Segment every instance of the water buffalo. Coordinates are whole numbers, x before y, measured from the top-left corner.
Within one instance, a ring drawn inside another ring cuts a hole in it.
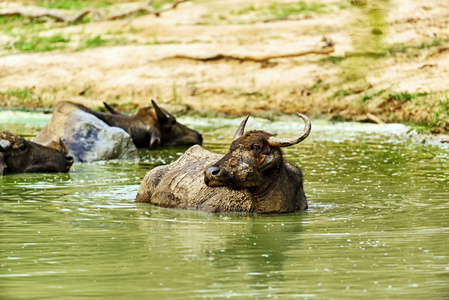
[[[73,158],[67,155],[67,153],[37,144],[29,141],[21,137],[12,134],[8,132],[2,132],[0,135],[0,176],[1,176],[11,173],[25,173],[48,172],[68,172],[73,163]]]
[[[45,128],[38,134],[34,141],[41,144],[68,152],[74,157],[76,162],[86,162],[113,159],[132,159],[138,157],[137,147],[148,147],[152,149],[161,146],[169,146],[201,144],[202,138],[199,133],[177,122],[173,116],[153,102],[154,109],[149,107],[141,108],[134,116],[118,112],[108,105],[103,103],[110,113],[95,111],[77,103],[63,101],[55,105],[52,118]]]
[[[237,130],[230,148],[230,152],[223,156],[208,151],[199,146],[194,146],[189,149],[175,162],[166,166],[160,166],[147,173],[140,186],[135,202],[145,202],[164,207],[187,209],[195,209],[210,212],[253,212],[262,214],[269,213],[286,213],[301,210],[306,210],[308,206],[303,188],[303,177],[300,169],[284,161],[280,147],[287,147],[301,142],[308,136],[311,130],[311,121],[305,116],[298,113],[305,123],[305,128],[297,137],[290,139],[277,138],[265,131],[251,131],[244,134],[244,129],[249,116],[244,119]]]
[[[104,113],[91,110],[77,103],[79,109],[87,112],[95,116],[110,126],[120,127],[130,134],[135,145],[139,148],[148,148],[153,149],[159,147],[187,145],[202,144],[202,136],[196,131],[191,129],[184,125],[177,122],[175,117],[159,106],[152,100],[153,107],[146,107],[142,108],[134,115],[130,115],[119,112],[115,110],[106,103],[103,103],[110,113]]]

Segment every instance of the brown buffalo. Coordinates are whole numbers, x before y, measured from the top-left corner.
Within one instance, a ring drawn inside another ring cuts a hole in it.
[[[149,107],[141,108],[134,116],[118,112],[105,103],[104,104],[110,113],[98,112],[76,103],[64,101],[56,104],[53,110],[52,118],[46,126],[36,137],[34,141],[43,145],[68,152],[73,156],[76,162],[88,162],[113,159],[133,159],[138,158],[137,147],[148,147],[152,149],[161,146],[171,146],[201,144],[202,138],[199,133],[177,122],[173,116],[153,102],[154,109]]]
[[[130,115],[118,112],[104,102],[104,104],[110,113],[104,113],[91,110],[77,103],[79,109],[94,115],[101,120],[110,126],[118,127],[123,129],[130,134],[136,147],[141,148],[148,148],[153,149],[159,147],[188,145],[189,146],[202,143],[202,136],[196,131],[191,129],[184,125],[177,122],[175,117],[152,101],[153,107],[146,107],[142,108],[134,115]]]
[[[25,173],[48,172],[68,172],[73,163],[73,158],[67,155],[67,153],[28,141],[21,137],[12,134],[8,132],[2,132],[0,135],[0,176],[12,173]]]
[[[280,147],[292,146],[304,140],[309,134],[311,130],[310,120],[302,114],[298,114],[306,123],[303,131],[296,137],[292,139],[277,138],[264,131],[252,131],[244,133],[247,117],[243,120],[236,133],[228,154],[223,156],[209,152],[198,146],[192,147],[175,162],[167,166],[160,166],[148,172],[141,184],[135,202],[145,202],[164,207],[188,209],[196,209],[211,212],[228,212],[233,211],[263,213],[285,213],[307,209],[307,202],[303,187],[303,177],[300,169],[284,161]]]

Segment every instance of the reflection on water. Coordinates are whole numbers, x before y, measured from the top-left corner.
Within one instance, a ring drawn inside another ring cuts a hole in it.
[[[277,299],[308,298],[339,299],[380,298],[407,299],[412,298],[447,299],[449,295],[449,248],[448,203],[449,187],[448,149],[413,144],[403,137],[407,129],[398,125],[386,126],[351,124],[331,124],[314,120],[312,135],[300,145],[284,149],[286,160],[302,167],[305,177],[305,188],[310,204],[310,211],[283,215],[209,214],[193,211],[170,210],[133,202],[141,179],[150,168],[173,161],[182,154],[185,148],[167,149],[153,151],[141,150],[141,161],[113,161],[74,165],[69,174],[14,174],[0,179],[1,192],[0,287],[3,299],[64,299],[94,297],[112,299],[134,298],[173,299],[273,298]],[[204,133],[205,148],[225,154],[240,119],[230,120],[184,119],[186,124]],[[284,136],[293,135],[297,127],[296,118],[274,123],[261,119],[249,119],[248,129],[260,128]],[[27,133],[27,127],[19,124],[2,124],[0,129],[20,127],[19,131]]]

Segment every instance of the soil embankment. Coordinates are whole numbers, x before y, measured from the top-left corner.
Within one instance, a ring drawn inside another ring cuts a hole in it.
[[[305,11],[280,18],[272,15],[277,8],[273,1],[228,1],[198,1],[184,3],[158,17],[147,15],[120,20],[93,22],[63,26],[53,22],[33,34],[42,37],[61,37],[67,39],[59,50],[29,53],[12,49],[18,45],[17,36],[3,32],[0,38],[5,46],[0,61],[0,106],[7,108],[46,108],[61,100],[75,100],[94,106],[106,101],[125,111],[149,104],[152,98],[172,110],[214,111],[232,114],[259,113],[269,111],[280,111],[285,113],[302,112],[312,116],[328,116],[335,119],[378,122],[412,122],[434,133],[449,132],[449,101],[447,97],[449,72],[449,5],[446,0],[396,0],[379,15],[370,15],[370,10],[377,7],[358,1],[352,5],[347,1],[306,1]],[[267,59],[263,61],[231,58],[282,56],[300,52],[298,56]],[[214,57],[218,55],[232,56],[219,59],[202,61],[188,58]],[[316,54],[330,46],[334,48],[332,53]],[[4,2],[2,8],[20,5],[14,2]],[[368,29],[368,34],[356,28]]]

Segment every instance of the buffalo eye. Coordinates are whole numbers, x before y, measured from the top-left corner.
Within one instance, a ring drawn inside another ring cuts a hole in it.
[[[251,145],[250,150],[253,151],[257,151],[261,150],[261,147],[258,145]]]
[[[28,149],[26,148],[28,148],[26,144],[22,143],[23,144],[20,144],[18,148],[20,151],[24,151]]]

